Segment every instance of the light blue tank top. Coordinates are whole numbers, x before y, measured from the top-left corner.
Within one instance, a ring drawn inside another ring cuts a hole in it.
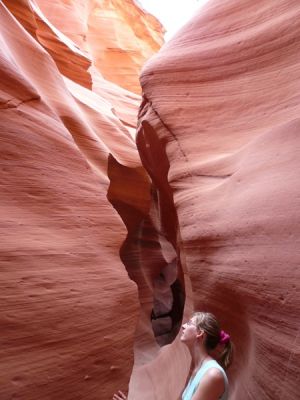
[[[224,378],[225,390],[223,394],[220,398],[220,400],[227,400],[228,398],[228,380],[225,372],[223,368],[214,360],[210,360],[203,364],[196,374],[193,379],[190,379],[190,380],[182,395],[182,400],[191,400],[201,380],[206,372],[211,368],[215,368],[219,369],[222,373]]]

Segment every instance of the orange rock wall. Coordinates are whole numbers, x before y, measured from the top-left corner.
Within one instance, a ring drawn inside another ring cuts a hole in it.
[[[60,0],[49,1],[45,0],[37,0],[37,2],[50,21],[63,33],[72,40],[83,50],[87,51],[97,68],[106,79],[136,93],[140,93],[139,75],[141,67],[147,59],[163,45],[163,27],[156,18],[146,12],[133,0],[85,0],[64,2]],[[65,15],[69,15],[66,21]]]
[[[235,362],[229,372],[230,382],[230,399],[283,399],[296,400],[299,396],[299,319],[300,297],[299,289],[300,201],[299,171],[300,167],[300,5],[298,1],[288,0],[254,2],[249,0],[215,0],[210,2],[169,42],[144,67],[141,78],[144,99],[140,112],[137,142],[143,163],[161,194],[172,191],[178,222],[177,243],[186,290],[186,318],[192,308],[212,311],[218,316],[224,329],[229,331],[236,346]],[[189,360],[180,343],[176,340],[171,346],[163,348],[155,358],[134,369],[131,381],[131,399],[177,399],[186,378]],[[161,173],[159,164],[169,164],[169,169]]]

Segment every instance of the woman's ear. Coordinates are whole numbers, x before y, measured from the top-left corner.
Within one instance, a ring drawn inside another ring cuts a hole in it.
[[[200,329],[199,328],[196,336],[198,338],[200,338],[204,339],[204,332],[205,334],[204,330]]]

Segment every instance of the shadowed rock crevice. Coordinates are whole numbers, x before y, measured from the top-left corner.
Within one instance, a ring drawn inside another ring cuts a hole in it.
[[[152,126],[146,121],[142,121],[139,127],[137,137],[137,145],[142,163],[152,180],[152,191],[153,203],[156,207],[156,214],[158,217],[158,229],[160,236],[166,239],[172,246],[175,255],[170,254],[165,258],[169,258],[168,263],[160,272],[159,276],[156,277],[154,284],[155,301],[152,312],[152,323],[153,329],[157,336],[163,335],[168,331],[168,336],[166,342],[171,342],[177,334],[181,324],[185,300],[185,283],[180,258],[180,253],[178,243],[178,219],[174,204],[173,195],[168,180],[169,164],[167,156],[163,145],[158,138]],[[140,109],[140,121],[148,106],[144,100]],[[165,343],[162,337],[158,343]],[[169,297],[173,300],[168,302]],[[172,329],[168,330],[171,325]]]
[[[125,266],[129,276],[137,285],[138,289],[141,312],[148,322],[148,328],[153,330],[153,335],[160,346],[170,343],[176,336],[181,325],[185,296],[180,273],[181,269],[176,248],[176,237],[177,221],[174,206],[170,201],[172,197],[165,190],[161,191],[152,183],[143,168],[134,169],[123,166],[110,155],[108,165],[108,176],[110,180],[110,185],[107,196],[109,200],[121,217],[127,229],[128,233],[126,238],[120,249],[120,257]],[[137,328],[137,335],[144,334]],[[165,199],[168,200],[167,207]]]

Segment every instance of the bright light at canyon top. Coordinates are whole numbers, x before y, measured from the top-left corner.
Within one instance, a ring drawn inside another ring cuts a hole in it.
[[[159,19],[164,26],[167,31],[165,36],[165,40],[169,40],[195,13],[195,12],[201,8],[201,6],[208,2],[208,0],[139,0],[139,2],[143,7],[146,10],[152,14]]]

